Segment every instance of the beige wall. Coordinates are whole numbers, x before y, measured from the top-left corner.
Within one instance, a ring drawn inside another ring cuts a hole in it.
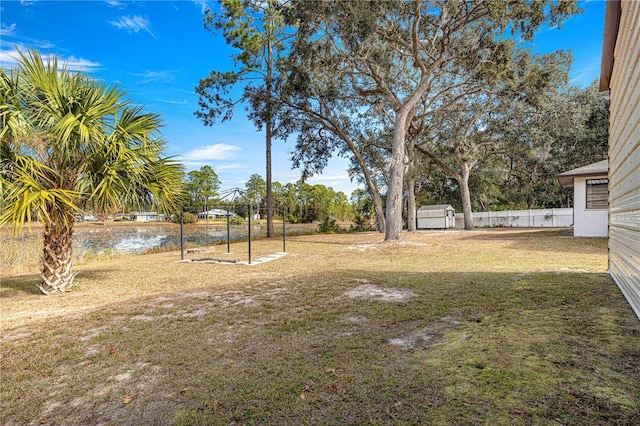
[[[631,304],[636,313],[640,318],[640,61],[640,1],[623,1],[621,5],[621,15],[614,55],[614,62],[610,85],[611,102],[610,117],[609,168],[609,264],[610,273]]]

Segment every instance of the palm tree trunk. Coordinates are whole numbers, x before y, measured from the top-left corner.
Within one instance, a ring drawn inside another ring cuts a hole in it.
[[[45,295],[64,292],[68,290],[72,287],[74,279],[77,273],[72,271],[73,263],[73,251],[72,247],[73,225],[73,217],[72,215],[67,223],[45,226],[44,237],[43,262],[43,269],[41,274],[42,282],[38,289]]]

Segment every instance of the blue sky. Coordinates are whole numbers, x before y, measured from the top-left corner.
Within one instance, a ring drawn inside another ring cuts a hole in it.
[[[55,53],[72,68],[121,87],[127,92],[127,98],[162,116],[164,125],[162,131],[168,142],[167,155],[176,156],[189,171],[207,164],[213,167],[222,182],[222,188],[243,187],[251,174],[257,173],[264,177],[264,135],[246,120],[244,111],[239,108],[231,121],[206,128],[193,113],[198,108],[194,86],[213,69],[230,69],[233,65],[228,56],[232,53],[222,38],[204,29],[202,22],[203,10],[209,4],[214,7],[216,2],[198,1],[36,1],[2,0],[0,7],[0,67],[12,68],[15,49],[35,48],[44,53]],[[560,29],[544,27],[537,34],[532,48],[535,52],[544,53],[562,49],[572,49],[574,60],[570,75],[572,84],[586,86],[599,76],[605,1],[579,2],[585,12],[566,21]],[[311,184],[323,184],[348,194],[357,186],[350,182],[346,171],[347,161],[339,158],[331,161],[324,173],[309,180]],[[273,179],[284,183],[296,181],[301,173],[291,169],[288,152],[295,144],[291,142],[273,141]]]

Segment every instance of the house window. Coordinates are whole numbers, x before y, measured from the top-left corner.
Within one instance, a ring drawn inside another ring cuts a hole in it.
[[[592,179],[586,181],[587,192],[586,193],[586,209],[607,209],[608,205],[608,179]]]

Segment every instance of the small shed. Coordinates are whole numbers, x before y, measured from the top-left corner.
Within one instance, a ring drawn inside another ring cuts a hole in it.
[[[438,229],[455,228],[455,210],[450,204],[442,204],[440,205],[427,205],[420,207],[417,211],[417,229]]]

